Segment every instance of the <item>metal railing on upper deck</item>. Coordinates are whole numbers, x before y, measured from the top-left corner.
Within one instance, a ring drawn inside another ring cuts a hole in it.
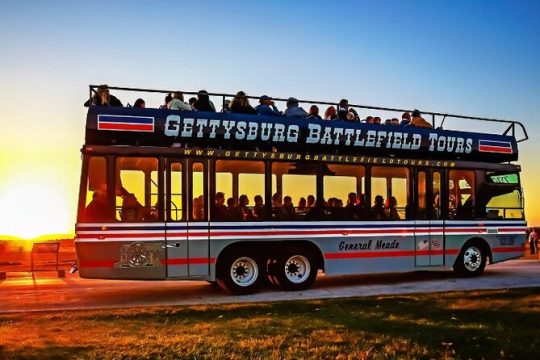
[[[511,136],[515,138],[518,143],[529,139],[528,134],[524,126],[521,122],[513,120],[479,117],[444,113],[438,112],[422,111],[422,114],[431,116],[431,123],[434,128],[442,128],[447,119],[457,119],[481,121],[501,124],[505,124],[506,127],[502,134]],[[199,91],[163,90],[153,89],[125,87],[108,86],[108,89],[113,90],[136,92],[155,93],[169,94],[176,91],[180,91],[184,94],[191,95],[197,95]],[[355,108],[402,113],[407,112],[411,113],[415,110],[399,108],[392,108],[376,106],[363,105],[348,103],[349,108]],[[225,108],[227,98],[234,98],[236,94],[216,93],[207,92],[208,97],[218,97],[222,99],[222,107]],[[338,106],[340,103],[332,102],[318,101],[298,99],[298,103],[307,103],[317,105]],[[89,96],[90,102],[97,89],[100,85],[89,85]],[[272,97],[272,101],[287,102],[288,98],[280,98]],[[516,138],[517,132],[517,128],[521,129],[522,135],[520,138]],[[252,96],[246,95],[246,98],[258,100],[260,96]],[[436,125],[436,121],[437,117],[443,117],[438,127]]]

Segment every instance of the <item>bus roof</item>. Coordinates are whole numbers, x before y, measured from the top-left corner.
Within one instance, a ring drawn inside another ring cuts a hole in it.
[[[409,126],[372,124],[334,120],[330,121],[312,119],[195,111],[182,111],[146,108],[90,106],[87,115],[85,145],[121,145],[167,147],[176,146],[223,149],[281,151],[299,153],[312,153],[436,159],[484,161],[498,163],[518,160],[518,143],[529,138],[523,125],[516,121],[465,116],[428,112],[422,114],[432,116],[432,123],[440,119],[439,128],[421,128]],[[506,128],[502,133],[475,132],[443,129],[444,121],[450,118],[477,121],[489,124],[500,123]],[[403,112],[408,110],[354,105],[348,105],[357,108],[394,112]],[[108,87],[113,90],[168,93],[162,90]],[[298,100],[302,103],[338,105],[334,103]],[[209,96],[220,96],[224,100],[235,95],[210,93]],[[96,86],[90,85],[90,95],[95,91]],[[194,94],[197,92],[184,92],[184,94]],[[288,99],[274,99],[279,102]],[[516,132],[522,132],[517,139]]]

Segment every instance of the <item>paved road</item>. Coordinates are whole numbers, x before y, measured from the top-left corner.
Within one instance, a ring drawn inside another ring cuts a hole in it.
[[[305,299],[336,298],[358,296],[398,294],[459,290],[508,288],[533,286],[540,287],[540,262],[536,260],[514,260],[489,266],[481,277],[469,279],[456,278],[452,271],[421,272],[402,274],[335,277],[320,276],[311,290],[299,292],[283,292],[266,286],[257,294],[246,296],[233,296],[206,282],[154,281],[125,281],[80,279],[77,275],[69,275],[64,280],[42,274],[34,277],[9,273],[7,280],[0,280],[0,313],[27,311],[114,308],[139,306],[209,304],[296,300]]]

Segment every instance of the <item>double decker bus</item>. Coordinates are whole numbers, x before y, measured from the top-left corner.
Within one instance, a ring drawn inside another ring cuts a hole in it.
[[[75,241],[80,277],[108,279],[196,280],[216,282],[225,289],[238,294],[254,293],[264,280],[284,290],[305,290],[313,284],[319,271],[329,275],[364,274],[452,269],[461,276],[478,276],[487,265],[522,256],[526,229],[518,157],[518,143],[529,138],[520,122],[425,112],[434,128],[229,113],[142,108],[89,106],[87,115]],[[400,113],[407,110],[351,105],[363,112]],[[467,131],[450,130],[449,120],[467,121]],[[156,93],[169,91],[110,87],[111,90]],[[334,103],[300,100],[301,104],[338,105]],[[224,101],[234,95],[209,94]],[[472,131],[474,123],[480,124],[482,131]],[[90,85],[90,97],[98,87]]]

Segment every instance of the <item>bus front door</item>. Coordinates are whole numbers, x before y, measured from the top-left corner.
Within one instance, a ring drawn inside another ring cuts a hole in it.
[[[416,204],[415,231],[415,263],[416,267],[442,266],[444,261],[444,222],[441,216],[441,208],[440,204],[441,192],[442,174],[439,170],[435,170],[424,168],[416,170],[415,182],[414,187]]]
[[[186,183],[186,167],[184,162],[179,160],[168,160],[167,166],[166,179],[167,186],[165,196],[167,206],[166,207],[166,233],[167,238],[166,242],[167,254],[167,278],[188,278],[188,241],[187,230]]]

